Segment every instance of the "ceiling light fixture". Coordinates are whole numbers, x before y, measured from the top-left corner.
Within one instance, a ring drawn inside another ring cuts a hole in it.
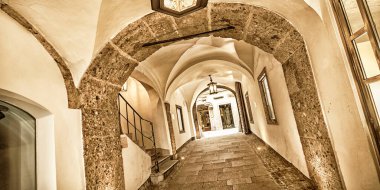
[[[208,0],[151,0],[151,5],[153,10],[177,17],[180,17],[184,15],[201,9],[207,6]]]
[[[207,85],[209,89],[209,93],[212,94],[217,94],[218,93],[217,88],[217,83],[213,82],[211,75],[209,75],[210,81],[211,82]]]

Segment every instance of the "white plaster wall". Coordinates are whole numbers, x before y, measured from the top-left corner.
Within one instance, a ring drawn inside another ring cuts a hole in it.
[[[128,190],[136,190],[150,177],[151,171],[151,157],[143,151],[143,150],[127,137],[128,148],[122,148],[123,166],[125,185],[125,189]]]
[[[250,80],[246,77],[243,77],[242,84],[244,94],[248,91],[250,101],[255,124],[250,123],[251,130],[281,155],[290,162],[304,174],[309,176],[303,151],[296,123],[293,112],[281,63],[274,59],[272,55],[266,53],[260,50],[255,50],[255,60],[254,64],[255,70],[254,75],[255,81]],[[268,76],[268,80],[271,92],[275,113],[278,121],[278,125],[267,124],[265,112],[260,90],[258,84],[257,79],[265,66]]]
[[[166,117],[163,115],[165,114],[164,109],[165,109],[161,101],[159,101],[156,106],[154,112],[155,112],[154,123],[154,129],[156,140],[156,146],[163,149],[171,151],[170,137],[168,129],[166,122]]]
[[[131,77],[129,77],[127,81],[128,85],[128,88],[126,92],[121,91],[121,94],[127,101],[144,119],[151,120],[152,118],[151,102],[147,91],[141,83],[135,79]],[[121,110],[123,110],[123,107],[121,107]]]
[[[289,20],[300,32],[304,36],[310,55],[311,62],[315,76],[316,82],[319,88],[319,93],[322,105],[338,160],[341,171],[345,180],[347,189],[355,189],[380,188],[378,178],[375,170],[366,135],[367,130],[366,126],[357,96],[351,89],[355,89],[352,78],[348,69],[346,60],[342,56],[344,50],[337,45],[341,42],[336,31],[336,26],[334,21],[332,22],[333,15],[327,0],[320,0],[320,3],[315,3],[309,0],[306,1],[315,9],[310,8],[303,0],[293,0],[279,3],[275,0],[229,0],[227,1],[258,5],[279,13]],[[117,0],[118,4],[111,4],[104,12],[116,11],[111,14],[104,14],[103,21],[109,23],[102,23],[102,27],[98,27],[97,38],[94,52],[98,51],[108,40],[129,23],[141,16],[151,12],[148,1],[142,1],[132,4],[128,1]],[[16,36],[18,37],[11,40],[20,44],[23,37],[14,35],[2,35],[0,44],[1,62],[5,59],[3,54],[12,54],[13,46],[3,48],[4,38],[9,42],[9,37]],[[33,88],[28,85],[24,85],[26,81],[30,84],[30,80],[12,81],[12,83],[18,83],[25,86],[13,87],[6,87],[14,91],[23,92]],[[67,135],[73,133],[81,133],[79,127],[72,130],[60,131],[59,135],[71,138],[77,137],[79,135]],[[80,167],[68,168],[61,167],[57,170],[65,171],[58,175],[69,176],[71,170],[76,170]],[[48,91],[40,91],[41,97],[47,94],[62,92],[57,97],[63,96],[64,92],[62,82],[61,83],[62,90],[56,92]],[[50,105],[49,109],[60,110],[59,112],[63,113],[62,109],[68,106],[54,106]],[[72,182],[64,185],[76,184],[83,179],[83,173]],[[28,42],[23,44],[28,44],[28,48],[24,47],[26,52],[35,51]],[[130,8],[132,15],[125,17],[125,7]],[[63,123],[70,123],[76,121],[80,122],[80,119],[63,120],[61,117]],[[60,153],[64,157],[76,156],[78,152],[71,154]],[[2,27],[1,34],[10,29],[8,27]],[[70,145],[60,145],[61,148],[67,147],[80,148]],[[54,100],[32,97],[41,101],[49,100],[54,102]],[[213,0],[209,2],[224,2],[228,0]],[[52,84],[52,81],[43,81],[43,84]],[[38,94],[40,92],[29,92],[25,94]],[[32,81],[38,80],[38,78],[31,77]],[[39,59],[33,59],[29,56],[27,61]],[[64,117],[71,117],[66,112]],[[51,59],[50,66],[55,64]],[[323,20],[318,16],[322,13]],[[75,113],[77,118],[81,114]],[[7,76],[13,78],[17,75]],[[77,47],[72,50],[77,52]],[[31,16],[40,14],[28,14]],[[21,72],[24,78],[28,78]],[[2,26],[8,26],[4,24],[1,22]],[[60,40],[67,40],[65,37]],[[64,48],[71,48],[70,45]],[[30,73],[29,69],[25,74]],[[4,84],[3,79],[0,84]],[[359,152],[351,150],[361,150]],[[44,72],[43,75],[49,75]],[[52,89],[57,87],[48,87]],[[106,31],[102,34],[102,30]],[[69,125],[71,130],[72,125]],[[317,10],[318,14],[314,11]]]
[[[189,114],[188,115],[189,110],[187,106],[184,98],[180,90],[176,90],[172,95],[169,102],[170,104],[170,111],[171,113],[173,126],[175,139],[177,149],[179,148],[185,143],[192,137],[191,130],[190,125]],[[179,131],[177,115],[176,110],[176,105],[178,105],[182,107],[183,120],[185,131],[184,133],[180,133]]]
[[[131,77],[127,80],[128,88],[126,92],[121,92],[121,94],[128,102],[143,118],[153,122],[156,143],[156,147],[168,150],[170,149],[170,142],[168,138],[168,132],[165,123],[164,113],[164,109],[160,100],[157,93],[152,89],[147,89],[137,80]],[[150,125],[143,121],[142,123],[143,127],[143,130],[147,136],[151,136],[151,130]],[[126,115],[125,107],[125,103],[120,102],[120,107],[122,114]],[[153,144],[149,141],[145,139],[144,142],[149,144],[146,144],[147,148],[150,148]],[[129,109],[128,117],[133,118],[133,116]],[[136,120],[138,128],[140,126],[139,122],[140,121]],[[140,135],[137,139],[141,140]],[[132,118],[132,123],[134,122]]]
[[[0,11],[0,21],[1,25],[0,36],[0,88],[23,96],[41,105],[54,115],[54,130],[55,136],[50,138],[55,138],[55,149],[57,182],[56,187],[59,189],[85,189],[84,163],[83,154],[81,115],[80,110],[67,109],[67,94],[63,78],[55,62],[36,39],[27,31],[2,11]]]
[[[47,0],[30,0],[26,1],[22,0],[3,0],[6,2],[13,8],[23,16],[40,31],[63,57],[71,72],[76,86],[79,86],[79,82],[90,63],[92,59],[92,54],[95,43],[97,23],[99,16],[99,12],[102,0],[87,0],[73,1],[57,0],[53,1]]]
[[[313,56],[319,56],[325,60],[319,64],[313,64],[314,73],[320,90],[320,96],[330,132],[330,137],[332,140],[338,163],[345,185],[348,190],[355,190],[380,189],[380,184],[378,174],[375,167],[375,162],[370,150],[371,148],[368,138],[368,129],[358,95],[352,74],[342,42],[332,8],[328,0],[319,0],[322,16],[327,33],[325,40],[329,40],[330,44],[324,49],[333,55],[325,56],[322,52],[312,53]]]

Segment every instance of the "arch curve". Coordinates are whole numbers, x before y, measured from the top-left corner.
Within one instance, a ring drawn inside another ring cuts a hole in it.
[[[174,38],[204,32],[210,29],[216,29],[221,26],[232,25],[236,29],[217,32],[213,36],[242,40],[261,49],[266,52],[272,54],[282,64],[292,106],[311,180],[321,189],[342,189],[342,184],[330,139],[328,133],[317,91],[305,43],[300,33],[284,18],[277,14],[263,8],[250,5],[234,3],[210,3],[207,9],[203,9],[180,18],[176,18],[159,13],[151,13],[132,23],[125,28],[103,48],[91,64],[83,78],[80,86],[82,109],[84,113],[96,110],[107,110],[95,116],[84,114],[84,139],[91,138],[91,134],[85,133],[91,126],[85,122],[87,120],[97,120],[102,117],[114,121],[118,119],[111,114],[117,110],[116,96],[120,88],[140,61],[144,60],[160,48],[170,43],[143,47],[143,43]],[[85,141],[85,155],[86,179],[88,187],[97,187],[96,179],[104,179],[104,183],[112,184],[116,188],[123,188],[122,173],[120,169],[121,155],[116,153],[120,145],[117,133],[111,133],[115,138],[109,141],[108,148],[104,150],[106,154],[114,155],[108,162],[115,166],[112,171],[107,174],[96,172],[96,167],[93,163],[102,159],[95,156],[99,145]],[[113,122],[112,124],[101,124],[106,126],[98,129],[100,133],[111,129],[117,129],[117,123]],[[321,147],[318,151],[313,150],[314,146]]]

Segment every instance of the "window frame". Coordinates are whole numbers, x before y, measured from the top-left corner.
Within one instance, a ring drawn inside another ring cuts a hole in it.
[[[244,96],[245,96],[245,101],[246,99],[245,103],[246,101],[246,106],[248,111],[249,121],[251,124],[254,124],[254,121],[253,114],[250,102],[248,91],[247,91]]]
[[[379,113],[377,113],[376,107],[369,86],[372,83],[380,81],[380,74],[367,78],[360,56],[357,51],[355,44],[355,40],[366,34],[367,34],[372,48],[377,62],[380,68],[380,41],[375,29],[376,28],[374,23],[366,0],[356,0],[360,14],[363,20],[364,26],[357,31],[351,31],[349,20],[347,18],[343,4],[341,0],[330,0],[343,44],[353,75],[361,104],[368,126],[367,136],[373,148],[372,154],[377,162],[376,165],[377,172],[380,173],[380,139],[379,132],[380,128],[379,124],[380,122]]]
[[[266,70],[265,66],[264,68],[258,77],[259,78],[257,78],[260,91],[263,104],[264,110],[266,116],[267,124],[276,125],[278,125],[278,120],[276,114],[273,98],[270,86],[269,79],[268,75],[266,71]],[[268,88],[268,93],[270,97],[269,97],[267,97],[267,94],[262,83],[262,82],[265,77],[267,82]],[[267,99],[268,99],[270,98],[273,112],[274,119],[273,120],[270,116],[269,107],[270,106]]]
[[[183,117],[183,111],[181,106],[177,105],[176,106],[176,110],[177,120],[179,133],[181,134],[186,132],[185,129]],[[180,115],[179,117],[178,110],[180,111]],[[181,123],[180,121],[179,119],[181,119]]]

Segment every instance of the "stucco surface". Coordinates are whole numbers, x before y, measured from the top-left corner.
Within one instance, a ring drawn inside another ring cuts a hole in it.
[[[134,171],[132,172],[125,172],[124,176],[125,184],[125,189],[129,190],[138,189],[145,183],[150,176],[151,172],[151,157],[146,153],[137,145],[131,140],[127,137],[125,138],[128,138],[128,146],[127,148],[123,148],[122,152],[123,162],[123,170],[126,171]]]
[[[331,35],[332,27],[326,15],[333,15],[324,9],[329,6],[323,5],[318,14],[323,15],[324,22],[315,14],[314,10],[309,7],[301,0],[288,1],[284,3],[274,3],[274,0],[269,1],[253,0],[244,0],[239,2],[261,6],[279,13],[292,23],[302,35],[305,41],[314,77],[314,82],[318,88],[317,98],[321,100],[320,105],[324,111],[324,119],[329,131],[329,135],[334,144],[334,150],[342,171],[343,178],[349,182],[347,188],[375,187],[379,186],[369,148],[365,134],[365,129],[357,126],[363,125],[358,115],[361,114],[352,95],[349,79],[346,75],[339,52],[339,48],[334,41],[336,36]],[[116,91],[125,80],[124,76],[120,76],[119,81],[108,82],[100,70],[98,74],[85,75],[80,88],[83,93],[79,96],[67,87],[69,105],[71,96],[76,100],[73,107],[77,107],[80,99],[83,109],[88,102],[93,105],[99,102],[102,107],[110,104],[102,101],[109,95],[114,96]],[[100,52],[105,44],[112,46],[106,42],[119,31],[133,21],[151,11],[146,6],[133,17],[125,17],[124,21],[120,16],[120,11],[129,1],[117,1],[121,6],[108,6],[108,10],[117,7],[119,12],[115,11],[116,20],[106,14],[102,21],[112,20],[116,22],[108,22],[105,26],[115,26],[104,30],[98,30],[96,46],[93,51]],[[278,61],[285,63],[298,46],[302,45],[301,35],[295,30],[280,40],[274,38],[274,42],[281,42],[273,52]],[[199,27],[191,26],[188,30],[196,29],[200,31],[205,28],[210,29],[213,23],[209,20],[212,10],[208,7],[207,11],[200,11],[195,14],[189,15],[187,19],[174,20],[177,27],[192,21],[200,22]],[[134,59],[141,60],[159,48],[157,46],[141,50],[132,60],[129,54],[125,59],[134,64],[128,65],[132,67],[138,62]],[[274,30],[269,32],[262,36],[264,39],[271,35],[275,38],[283,35],[282,31]],[[263,50],[270,51],[273,46],[272,42],[262,44]],[[59,51],[76,51],[78,47],[67,46],[66,50],[59,49]],[[153,36],[152,40],[157,39],[155,31],[149,31],[146,36]],[[243,33],[243,38],[254,40],[253,35]],[[240,33],[235,31],[230,37],[240,38]],[[320,6],[324,3],[310,3],[314,8]],[[92,82],[102,90],[91,89]],[[65,84],[74,84],[70,79],[65,78]],[[130,75],[129,71],[123,74],[116,72],[116,76],[121,75]],[[356,171],[364,168],[363,176]],[[356,154],[351,152],[351,150],[363,150]],[[230,10],[241,10],[235,7],[229,7]],[[82,73],[88,66],[81,66]],[[106,57],[94,52],[94,56]],[[292,80],[292,88],[298,85]],[[346,139],[353,139],[351,143],[346,143]],[[201,16],[199,20],[194,19],[195,15]],[[34,16],[30,13],[28,18]],[[75,186],[79,183],[71,183]],[[202,24],[207,21],[208,25]],[[40,94],[39,98],[45,96]],[[77,78],[77,85],[80,83]],[[367,160],[361,163],[362,159]],[[326,151],[331,153],[331,149]],[[60,38],[57,34],[56,39]],[[102,50],[101,54],[106,53]],[[178,31],[179,36],[182,33]],[[356,180],[360,178],[365,180]],[[215,2],[220,0],[210,1]],[[248,30],[248,27],[243,27]],[[362,163],[369,163],[364,165]]]
[[[0,23],[5,26],[0,31],[0,88],[22,96],[38,104],[48,111],[52,114],[53,120],[49,126],[54,132],[53,137],[51,133],[48,137],[53,139],[55,148],[56,176],[56,184],[50,184],[58,189],[85,189],[83,150],[81,113],[80,110],[68,109],[68,98],[64,80],[55,60],[51,56],[35,37],[4,12],[0,11]]]
[[[316,90],[314,78],[311,69],[308,57],[302,38],[295,38],[294,45],[290,47],[282,45],[290,35],[301,36],[285,19],[274,13],[258,7],[241,4],[210,4],[208,10],[223,8],[231,11],[225,11],[224,15],[207,21],[207,23],[213,23],[219,20],[228,20],[229,17],[234,17],[244,18],[248,20],[244,25],[240,27],[245,29],[240,35],[236,36],[236,30],[230,30],[230,37],[240,39],[244,39],[246,42],[256,46],[269,53],[274,53],[275,57],[282,54],[277,54],[274,52],[286,52],[290,57],[289,61],[282,61],[286,66],[292,64],[297,66],[289,69],[297,73],[296,81],[301,84],[304,79],[307,83],[303,84],[302,88],[308,89],[310,93],[305,96],[293,96],[290,91],[290,97],[294,109],[297,104],[294,102],[302,102],[308,109],[303,112],[310,115],[316,114],[322,116],[322,110]],[[163,19],[160,27],[152,27],[152,17],[160,17],[159,13],[152,13],[131,24],[121,31],[112,41],[113,44],[119,47],[122,52],[127,55],[135,59],[140,61],[145,59],[161,47],[158,45],[147,47],[142,46],[144,42],[149,42],[157,40],[157,35],[161,31],[162,27],[166,26],[169,33],[176,32],[172,30],[179,27],[172,27],[179,22],[185,22],[187,18],[193,23],[197,23],[196,18],[209,18],[206,11],[199,11],[176,20],[177,19]],[[305,141],[301,141],[305,154],[306,161],[311,178],[318,187],[322,189],[326,189],[332,187],[341,190],[342,186],[330,140],[323,140],[323,146],[319,146],[323,153],[322,155],[309,150],[310,143]],[[98,96],[96,102],[92,99],[95,89],[90,90],[94,85],[90,85],[92,80],[96,86],[100,82],[95,82],[93,78],[84,76],[90,80],[85,80],[81,87],[83,89],[84,99],[89,101],[83,101],[85,108],[89,104],[99,108],[99,106],[106,107],[112,107],[113,99],[107,100],[108,96],[113,97],[117,88],[117,84],[121,85],[127,79],[116,81],[105,81],[111,83],[104,86],[110,88],[107,92],[107,96]],[[112,56],[108,56],[108,45],[101,51],[100,55],[89,68],[90,73],[96,65],[112,60]],[[295,117],[299,131],[307,131],[314,126],[309,125],[307,120],[303,119],[303,115],[295,114]],[[323,117],[317,117],[317,122],[324,126],[324,130],[327,131]],[[241,12],[232,9],[246,9],[250,10],[249,14],[238,14]],[[113,74],[115,77],[127,75],[120,73],[126,71],[120,71]],[[322,139],[329,139],[328,133],[321,133]],[[290,77],[289,72],[285,72],[286,80]],[[291,56],[297,53],[300,53],[293,60]],[[206,22],[201,22],[199,26],[203,25],[207,28]],[[317,166],[315,164],[315,160],[320,160]],[[91,163],[92,156],[87,157]],[[88,182],[94,180],[89,176]],[[154,25],[158,25],[157,21],[155,21]],[[124,61],[119,64],[125,65]],[[115,146],[119,145],[115,141]],[[91,164],[87,161],[86,165]],[[155,29],[161,29],[156,32]],[[110,85],[116,83],[116,86]],[[227,37],[225,33],[223,37]]]

